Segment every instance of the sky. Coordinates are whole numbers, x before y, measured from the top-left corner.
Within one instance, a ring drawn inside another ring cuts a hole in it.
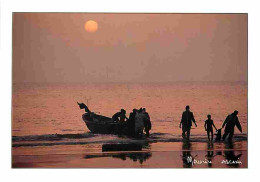
[[[13,24],[12,33],[13,43],[12,66],[13,82],[60,83],[108,83],[112,82],[147,83],[190,81],[247,81],[247,53],[247,14],[135,14],[91,13],[13,13]],[[94,32],[87,32],[84,27],[87,20],[95,20],[98,24],[98,30]]]

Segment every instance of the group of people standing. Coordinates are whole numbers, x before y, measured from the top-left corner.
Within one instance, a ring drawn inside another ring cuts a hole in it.
[[[207,118],[208,118],[205,122],[204,127],[207,132],[208,138],[208,140],[213,140],[213,127],[215,128],[218,133],[217,135],[220,135],[215,139],[220,140],[221,138],[221,129],[225,127],[224,132],[222,139],[224,141],[228,135],[228,140],[232,140],[234,134],[234,130],[235,126],[238,128],[241,133],[242,133],[242,128],[238,119],[237,114],[238,116],[238,111],[235,110],[232,114],[228,115],[223,123],[221,128],[219,129],[217,129],[212,119],[211,120],[211,115],[208,115]],[[190,110],[190,107],[187,105],[185,110],[182,115],[181,121],[179,127],[182,128],[182,137],[187,139],[188,141],[190,137],[190,132],[192,124],[192,122],[193,122],[197,128],[197,125],[193,114]]]
[[[135,109],[130,113],[129,118],[126,117],[126,111],[122,108],[120,112],[115,113],[112,117],[113,121],[119,122],[119,133],[125,133],[129,135],[134,137],[143,135],[144,130],[147,136],[149,136],[149,132],[152,127],[149,114],[147,113],[145,108],[140,108],[139,110]],[[238,112],[236,109],[233,113],[228,115],[224,121],[221,128],[217,129],[211,117],[211,115],[207,115],[207,119],[205,122],[204,127],[207,132],[208,140],[213,140],[213,126],[217,132],[216,140],[221,140],[221,131],[224,127],[224,133],[222,138],[223,142],[228,136],[228,140],[232,140],[234,132],[235,125],[242,134],[242,128],[238,118]],[[185,110],[182,114],[181,120],[179,126],[182,130],[182,138],[189,140],[190,136],[190,131],[192,126],[192,122],[197,126],[194,116],[190,109],[189,105],[187,105]],[[78,103],[80,109],[85,109],[85,113],[92,113],[84,103]],[[122,131],[126,129],[128,131]]]
[[[146,136],[149,136],[149,131],[150,131],[152,126],[151,123],[149,114],[147,113],[145,108],[140,108],[139,110],[135,109],[130,113],[129,118],[126,117],[126,111],[123,109],[121,109],[121,111],[116,113],[112,116],[112,120],[115,121],[119,121],[117,122],[124,124],[122,123],[126,122],[127,128],[127,134],[131,136],[141,136],[145,130]]]
[[[127,134],[131,136],[138,136],[142,135],[145,130],[146,136],[149,136],[149,130],[150,132],[152,126],[151,123],[149,114],[147,113],[145,108],[140,108],[139,110],[135,109],[130,113],[129,118],[126,117],[126,111],[122,108],[121,111],[116,113],[112,116],[112,120],[121,123],[126,123],[127,127]],[[223,140],[224,140],[228,137],[229,141],[230,139],[231,141],[234,134],[234,130],[235,126],[238,128],[241,133],[242,133],[242,128],[238,119],[237,114],[238,116],[238,111],[234,111],[233,113],[227,116],[220,129],[217,129],[211,117],[211,115],[207,115],[207,120],[205,120],[204,126],[206,133],[207,131],[208,141],[213,140],[213,127],[214,127],[218,134],[216,140],[221,140],[221,129],[225,127],[224,132],[222,139]],[[180,122],[179,127],[182,128],[182,137],[185,139],[189,140],[190,138],[190,131],[192,126],[192,122],[197,128],[197,124],[196,122],[193,114],[190,110],[189,104],[188,106],[187,104],[186,109],[182,114],[182,117]]]

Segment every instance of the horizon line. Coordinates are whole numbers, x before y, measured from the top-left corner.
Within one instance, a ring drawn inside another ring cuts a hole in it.
[[[248,80],[246,81],[231,81],[233,80],[222,81],[218,80],[220,81],[163,81],[165,82],[159,81],[161,82],[156,81],[152,82],[151,81],[145,82],[141,81],[143,82],[124,81],[119,81],[103,82],[99,81],[89,82],[30,82],[25,81],[21,82],[16,82],[12,81],[12,84],[23,84],[21,83],[27,84],[25,83],[32,84],[163,84],[186,83],[241,83],[248,84]]]

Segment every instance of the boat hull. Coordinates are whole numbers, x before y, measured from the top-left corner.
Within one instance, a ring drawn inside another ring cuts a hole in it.
[[[112,118],[107,117],[99,115],[97,115],[93,113],[86,113],[82,115],[82,118],[86,125],[89,130],[94,133],[103,134],[122,134],[122,131],[126,131],[126,123],[121,123],[113,121]]]

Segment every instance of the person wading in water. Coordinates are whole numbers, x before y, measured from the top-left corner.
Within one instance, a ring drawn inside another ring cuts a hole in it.
[[[190,108],[188,104],[186,107],[186,111],[183,112],[181,120],[179,127],[182,128],[182,136],[183,138],[187,138],[189,141],[190,135],[190,131],[192,124],[193,121],[195,125],[197,128],[197,125],[192,112],[191,113]]]
[[[228,140],[230,140],[231,141],[234,134],[234,129],[236,125],[237,127],[242,134],[242,128],[237,116],[238,115],[238,111],[236,109],[232,114],[228,115],[226,119],[223,123],[222,128],[224,128],[225,127],[223,136],[222,140],[224,141],[226,139],[227,135],[229,135]]]
[[[132,136],[133,138],[135,135],[135,118],[137,111],[137,109],[133,109],[133,112],[131,112],[128,120],[127,121],[128,135]]]
[[[217,129],[215,125],[214,124],[213,120],[211,119],[211,115],[206,116],[209,118],[206,120],[204,125],[205,131],[207,131],[208,140],[211,141],[209,140],[213,140],[213,126],[217,132]],[[211,135],[211,139],[210,137]]]
[[[147,111],[146,113],[146,108],[143,108],[143,112],[145,116],[144,120],[144,124],[146,135],[148,138],[150,134],[149,132],[151,129],[152,125],[151,124],[150,117],[148,113]]]

